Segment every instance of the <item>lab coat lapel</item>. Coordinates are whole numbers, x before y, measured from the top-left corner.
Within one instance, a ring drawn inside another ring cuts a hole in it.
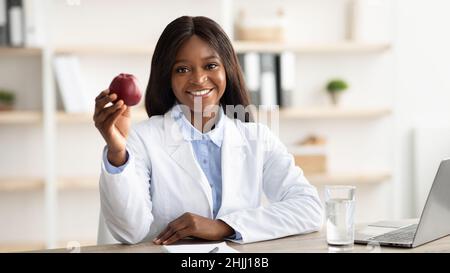
[[[194,152],[191,143],[183,138],[178,125],[171,116],[171,110],[164,115],[164,125],[166,148],[172,158],[192,179],[196,183],[200,186],[208,202],[210,210],[210,216],[212,216],[212,194],[210,186],[205,175],[198,164],[195,158]],[[178,181],[182,183],[186,181]]]
[[[246,179],[244,166],[247,155],[247,141],[237,128],[234,120],[227,118],[226,119],[222,149],[222,205],[217,215],[218,218],[226,207],[235,206],[236,195],[240,190],[240,183],[246,183],[242,179]]]

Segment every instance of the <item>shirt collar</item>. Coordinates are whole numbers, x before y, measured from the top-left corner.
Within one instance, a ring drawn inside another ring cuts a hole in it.
[[[210,140],[219,147],[221,147],[223,139],[224,131],[224,120],[225,116],[222,107],[219,107],[218,118],[213,129],[205,133],[202,133],[191,124],[184,114],[179,104],[177,102],[173,108],[172,107],[172,112],[171,116],[178,124],[180,128],[183,137],[186,141],[203,140]]]

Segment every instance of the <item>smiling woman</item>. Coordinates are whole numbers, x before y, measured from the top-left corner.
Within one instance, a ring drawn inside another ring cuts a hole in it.
[[[283,144],[264,125],[250,122],[251,116],[229,114],[238,107],[245,108],[249,105],[248,95],[236,55],[230,41],[218,24],[208,18],[183,16],[170,23],[163,32],[155,48],[145,102],[149,119],[136,125],[130,130],[130,108],[107,89],[98,96],[94,118],[97,127],[107,143],[103,153],[103,161],[100,181],[101,211],[102,218],[114,238],[123,243],[135,243],[152,240],[156,244],[171,244],[188,236],[209,240],[231,240],[241,243],[272,239],[290,235],[315,231],[320,228],[322,220],[322,206],[316,190],[306,179]],[[263,193],[272,203],[266,207],[261,204]],[[105,107],[109,102],[113,102],[111,106]]]

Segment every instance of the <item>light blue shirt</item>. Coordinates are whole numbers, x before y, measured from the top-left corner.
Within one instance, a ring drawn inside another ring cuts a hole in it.
[[[172,117],[180,127],[181,132],[184,139],[191,142],[197,161],[206,177],[210,186],[211,186],[213,206],[213,214],[215,219],[221,206],[222,196],[222,183],[221,160],[221,148],[223,139],[224,125],[224,114],[222,108],[218,111],[218,117],[215,124],[214,129],[206,133],[203,133],[196,129],[186,117],[183,113],[178,103],[173,109],[172,113]]]

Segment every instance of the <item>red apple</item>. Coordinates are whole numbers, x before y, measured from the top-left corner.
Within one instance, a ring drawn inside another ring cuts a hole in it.
[[[133,106],[139,103],[141,96],[141,90],[139,89],[138,82],[136,77],[130,74],[121,73],[121,74],[115,77],[111,83],[109,89],[111,94],[115,93],[118,97],[117,101],[122,99],[127,106]]]

